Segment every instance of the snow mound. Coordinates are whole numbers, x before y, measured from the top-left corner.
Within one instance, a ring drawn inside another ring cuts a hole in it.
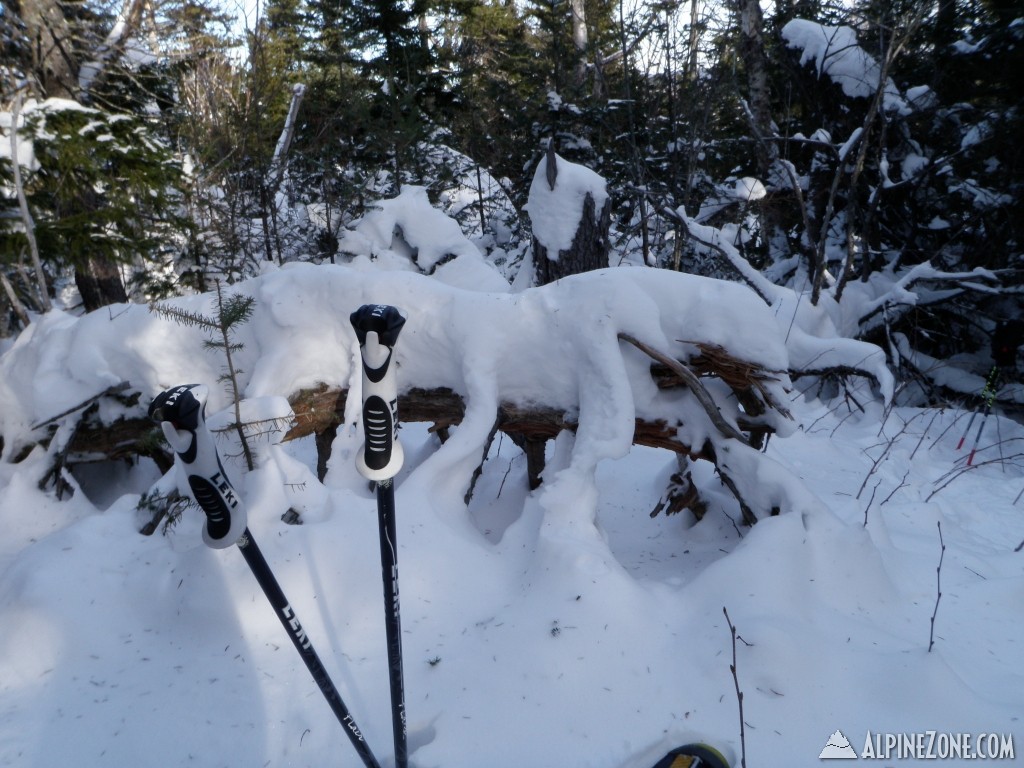
[[[355,254],[369,253],[372,257],[381,251],[395,251],[408,258],[422,271],[429,274],[441,263],[459,257],[482,260],[479,250],[466,238],[457,222],[431,205],[425,187],[407,185],[396,198],[378,201],[353,227],[354,232],[346,232],[340,239],[339,247],[343,251]]]
[[[287,397],[306,387],[326,384],[359,391],[358,347],[348,317],[362,303],[387,303],[400,307],[409,318],[396,352],[402,388],[448,388],[462,395],[468,405],[459,431],[432,460],[446,465],[459,492],[465,491],[501,404],[555,408],[579,425],[567,467],[580,474],[572,483],[584,482],[602,459],[619,457],[630,451],[636,419],[675,425],[683,444],[697,448],[724,440],[690,391],[660,391],[650,375],[651,359],[618,339],[622,331],[682,361],[698,354],[698,344],[724,348],[734,357],[775,373],[764,385],[772,403],[787,402],[789,354],[771,309],[741,284],[649,269],[605,269],[514,294],[464,290],[416,273],[295,264],[271,271],[231,288],[255,299],[253,317],[237,330],[235,359],[243,398]],[[8,456],[41,435],[34,427],[80,404],[82,391],[96,395],[124,381],[142,396],[134,407],[105,397],[100,416],[106,423],[125,413],[140,416],[150,399],[165,388],[186,382],[216,382],[223,371],[217,351],[206,349],[203,330],[181,326],[141,306],[131,305],[76,318],[55,310],[32,326],[0,360],[0,429]],[[215,313],[212,296],[193,296],[168,302],[183,311],[210,316]],[[771,407],[761,421],[784,435],[794,424]],[[735,426],[743,414],[728,393],[720,393],[722,415]],[[212,387],[211,413],[229,406],[227,395]],[[771,493],[757,511],[767,512],[780,500]],[[742,471],[765,464],[754,451]]]
[[[245,415],[278,420],[288,408],[281,396],[308,382],[356,383],[358,356],[347,313],[365,301],[393,302],[410,315],[397,350],[401,386],[446,384],[467,395],[467,416],[442,446],[424,425],[405,424],[401,436],[408,462],[396,480],[408,721],[413,768],[572,765],[611,768],[648,767],[674,745],[705,740],[736,764],[742,746],[769,768],[811,763],[840,730],[858,747],[868,732],[1014,733],[1024,702],[1019,646],[1024,566],[1014,547],[1024,536],[1019,508],[1020,468],[1007,448],[1024,440],[1021,426],[994,413],[970,473],[955,448],[966,414],[952,409],[854,408],[851,403],[786,400],[808,427],[769,444],[763,457],[729,446],[725,461],[772,499],[789,495],[799,509],[741,530],[709,464],[692,468],[713,509],[698,523],[684,515],[642,520],[677,464],[664,450],[628,446],[631,415],[684,417],[688,430],[707,426],[685,393],[657,392],[644,354],[616,340],[621,330],[684,359],[699,340],[772,368],[793,364],[785,328],[825,335],[832,320],[825,310],[783,317],[742,286],[641,268],[603,271],[514,295],[461,290],[412,272],[295,265],[231,287],[257,298],[254,317],[238,331]],[[238,552],[208,550],[199,538],[203,515],[191,509],[166,533],[140,536],[139,492],[154,484],[153,466],[106,466],[63,502],[38,487],[53,458],[38,447],[20,462],[0,464],[0,765],[137,765],[142,755],[158,755],[162,765],[286,765],[307,768],[356,758]],[[304,627],[382,764],[393,764],[375,501],[353,464],[360,434],[349,424],[339,428],[325,484],[315,481],[312,441],[261,441],[257,466],[237,483],[254,534]],[[56,312],[39,319],[0,360],[0,428],[7,458],[36,424],[125,379],[146,398],[170,383],[216,380],[222,367],[200,331],[172,324],[142,307],[117,307],[80,318]],[[462,501],[467,467],[479,465],[496,398],[525,402],[548,393],[582,424],[552,441],[542,489],[527,492],[521,451],[495,439],[470,505]],[[941,606],[936,602],[937,522],[945,539]],[[212,386],[211,424],[226,424],[224,393]],[[176,299],[182,308],[209,313],[211,296]],[[744,693],[745,744],[736,727],[736,685]],[[100,402],[105,419],[134,408],[107,398]],[[724,607],[742,639],[732,654]],[[289,508],[301,511],[303,526],[280,522]],[[155,483],[166,491],[177,481],[171,474]]]
[[[584,166],[573,163],[555,154],[557,173],[553,189],[548,179],[547,160],[542,158],[536,169],[524,210],[529,213],[534,237],[546,248],[549,260],[556,261],[562,251],[569,251],[582,216],[585,197],[589,194],[594,199],[595,211],[601,211],[608,196],[605,180],[599,174]]]
[[[813,62],[819,75],[823,74],[839,85],[848,97],[869,97],[874,95],[880,88],[881,69],[877,61],[859,45],[855,29],[847,26],[828,26],[803,19],[793,19],[782,28],[782,35],[788,46],[801,51],[800,64]],[[891,78],[887,78],[884,84],[883,102],[886,109],[904,111],[909,108]]]

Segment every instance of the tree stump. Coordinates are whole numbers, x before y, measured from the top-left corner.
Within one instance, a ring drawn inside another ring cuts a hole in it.
[[[610,219],[611,215],[611,199],[607,198],[600,212],[596,211],[596,204],[593,196],[588,192],[584,198],[582,215],[570,248],[553,256],[549,255],[547,248],[534,237],[532,243],[537,284],[547,284],[570,275],[607,267],[608,265]]]

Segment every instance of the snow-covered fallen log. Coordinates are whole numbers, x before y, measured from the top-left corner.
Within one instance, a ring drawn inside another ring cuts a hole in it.
[[[789,355],[785,341],[789,330],[753,292],[739,284],[652,269],[607,269],[518,293],[483,293],[455,288],[423,275],[336,266],[289,265],[229,289],[254,298],[253,315],[235,334],[240,391],[246,399],[266,398],[291,399],[293,412],[273,414],[297,424],[295,435],[321,431],[332,424],[356,425],[360,382],[357,346],[348,315],[365,302],[399,306],[409,318],[396,352],[404,418],[419,418],[455,428],[437,454],[466,488],[496,426],[530,432],[543,441],[566,429],[575,433],[570,465],[574,472],[590,473],[602,459],[622,457],[638,441],[713,460],[748,506],[751,518],[783,509],[797,496],[761,453],[715,426],[719,418],[736,431],[789,433],[794,425],[780,404],[787,402]],[[219,381],[224,363],[200,328],[178,325],[143,306],[128,305],[77,318],[54,310],[28,329],[0,360],[0,434],[4,438],[3,459],[9,461],[49,434],[43,424],[81,403],[83,392],[101,392],[126,380],[137,397],[101,397],[91,410],[92,425],[79,430],[74,451],[87,452],[101,442],[97,427],[121,440],[134,422],[142,430],[144,409],[154,394],[179,383]],[[619,337],[624,334],[695,370],[719,414],[710,414],[698,393],[652,370],[652,357]],[[187,313],[216,314],[211,295],[177,298],[170,303]],[[757,381],[738,394],[736,371],[757,371]],[[758,473],[787,492],[755,494]],[[214,386],[210,406],[214,412],[231,406],[226,394]],[[713,350],[729,362],[733,379],[715,367]],[[79,410],[56,421],[80,418]],[[313,390],[322,400],[303,400]]]

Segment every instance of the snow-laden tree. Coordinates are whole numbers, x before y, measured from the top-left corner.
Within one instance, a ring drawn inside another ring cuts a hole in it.
[[[0,252],[6,265],[14,267],[33,241],[51,276],[73,271],[86,311],[127,298],[124,283],[143,289],[152,288],[152,278],[175,254],[186,225],[179,216],[181,168],[167,145],[144,120],[125,114],[115,115],[68,100],[50,99],[40,102],[30,101],[19,111],[17,131],[20,177],[32,220],[8,219],[0,233]],[[11,131],[9,119],[3,142],[9,147]]]

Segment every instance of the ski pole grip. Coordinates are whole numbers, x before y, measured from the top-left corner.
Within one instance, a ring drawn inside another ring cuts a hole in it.
[[[149,406],[149,417],[160,424],[165,437],[175,453],[177,461],[185,471],[192,497],[205,513],[206,519],[202,533],[204,542],[212,548],[220,549],[229,547],[240,539],[246,528],[246,512],[239,496],[228,479],[220,460],[213,437],[205,421],[205,408],[208,397],[208,388],[201,384],[189,384],[171,388],[158,395]]]
[[[380,481],[391,479],[399,472],[404,460],[403,450],[397,439],[397,387],[393,361],[394,348],[406,318],[393,306],[377,304],[362,306],[349,316],[360,346],[362,362],[364,448],[357,457],[357,467],[361,474],[369,480]]]

